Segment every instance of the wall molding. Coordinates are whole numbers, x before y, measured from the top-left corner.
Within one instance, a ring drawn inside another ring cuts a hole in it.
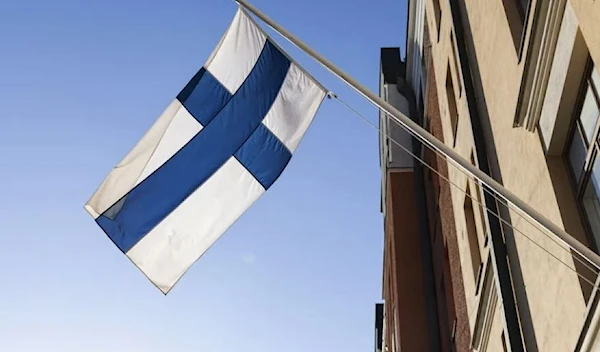
[[[536,10],[525,61],[524,69],[513,127],[523,127],[530,132],[534,132],[540,119],[542,109],[557,43],[567,0],[538,0],[536,4]]]
[[[494,317],[498,303],[498,294],[494,282],[492,265],[489,261],[489,255],[485,272],[483,288],[475,320],[472,338],[471,346],[479,352],[485,352],[490,338],[490,333]]]

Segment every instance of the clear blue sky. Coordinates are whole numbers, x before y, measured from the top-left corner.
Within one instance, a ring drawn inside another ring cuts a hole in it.
[[[373,347],[374,304],[381,299],[382,253],[382,219],[379,209],[380,175],[376,132],[335,101],[326,101],[282,177],[190,270],[168,296],[163,296],[115,247],[83,209],[83,205],[108,172],[136,142],[208,56],[235,14],[236,4],[226,0],[172,0],[168,1],[116,0],[15,0],[0,2],[0,334],[0,351],[121,352],[143,351],[292,352],[326,351],[369,352]],[[406,2],[401,0],[331,1],[314,0],[296,1],[253,0],[258,7],[374,91],[378,89],[379,47],[405,45]],[[376,110],[301,53],[277,36],[273,37],[325,85],[376,121]]]

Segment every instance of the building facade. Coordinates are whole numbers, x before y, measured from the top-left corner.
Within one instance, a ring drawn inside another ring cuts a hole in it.
[[[381,50],[380,95],[455,151],[596,253],[600,252],[600,74],[600,0],[409,0],[405,60],[396,47]],[[383,133],[380,145],[382,176],[382,211],[385,223],[381,348],[383,352],[415,351],[600,351],[599,320],[598,270],[518,210],[498,199],[487,187],[424,146],[382,112],[380,122]]]

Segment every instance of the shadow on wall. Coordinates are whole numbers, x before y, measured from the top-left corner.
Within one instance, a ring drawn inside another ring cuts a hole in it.
[[[577,205],[569,177],[565,161],[562,157],[547,157],[547,163],[555,194],[558,204],[565,231],[575,238],[583,244],[589,247],[589,242],[587,238],[581,217],[581,213]],[[592,285],[586,279],[593,283],[596,279],[594,272],[587,266],[582,263],[589,263],[575,252],[571,250],[576,270],[579,275],[579,279],[583,297],[587,303],[590,298],[592,291]]]

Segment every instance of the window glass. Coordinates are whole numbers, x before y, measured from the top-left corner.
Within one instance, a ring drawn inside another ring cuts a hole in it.
[[[594,235],[596,242],[600,244],[600,222],[600,202],[598,197],[600,194],[600,159],[596,159],[590,178],[583,196],[583,203],[584,207],[592,232]]]
[[[593,143],[594,134],[600,127],[599,117],[600,113],[600,103],[598,95],[600,86],[600,76],[595,66],[585,81],[584,94],[579,112],[572,131],[572,139],[565,155],[575,180],[574,186],[580,209],[582,209],[595,243],[597,253],[600,249],[600,134]],[[591,159],[586,163],[587,156]]]
[[[579,130],[576,125],[575,131],[571,145],[569,149],[569,159],[571,168],[577,184],[579,183],[584,165],[587,152]]]
[[[592,80],[597,92],[600,87],[600,75],[596,67],[595,66],[592,70]]]
[[[580,117],[580,120],[585,133],[586,139],[589,144],[593,136],[594,131],[598,117],[600,111],[593,92],[592,88],[589,84],[588,86]]]

